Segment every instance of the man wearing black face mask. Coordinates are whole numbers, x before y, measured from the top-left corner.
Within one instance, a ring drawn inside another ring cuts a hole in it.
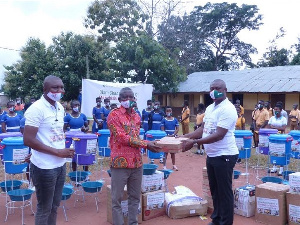
[[[258,132],[260,128],[264,128],[267,126],[269,119],[269,113],[264,107],[264,101],[262,100],[261,99],[258,103],[258,107],[257,105],[258,110],[256,110],[254,117],[254,131],[255,129],[254,135],[254,139],[255,147],[259,147],[258,146],[259,137]]]
[[[210,95],[214,102],[214,103],[207,107],[203,121],[200,128],[191,133],[184,135],[188,140],[183,143],[184,147],[182,151],[186,151],[192,148],[196,144],[204,144],[204,147],[207,154],[206,164],[210,190],[212,195],[214,210],[211,216],[212,221],[208,225],[233,225],[234,209],[234,201],[232,189],[232,179],[233,169],[238,158],[238,151],[235,140],[234,133],[237,117],[237,113],[234,105],[226,97],[227,88],[225,83],[223,80],[217,79],[212,82],[210,86]]]

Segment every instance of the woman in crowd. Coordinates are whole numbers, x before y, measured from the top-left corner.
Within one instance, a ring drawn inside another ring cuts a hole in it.
[[[179,130],[179,123],[177,119],[172,116],[172,110],[170,107],[166,107],[166,117],[164,118],[163,119],[161,123],[161,130],[165,131],[169,137],[170,136],[177,135],[177,134]],[[172,161],[173,169],[177,171],[178,171],[178,169],[175,163],[175,153],[171,153],[170,152]],[[162,168],[166,169],[166,162],[168,155],[168,153],[165,153],[165,156],[163,164],[165,166]]]
[[[1,119],[1,123],[2,133],[11,132],[20,132],[20,122],[22,118],[22,116],[17,114],[15,111],[15,107],[14,101],[9,101],[7,104],[8,111],[10,111],[7,114],[3,115]]]
[[[106,98],[105,100],[104,98],[104,105],[105,106],[101,107],[101,118],[103,121],[103,129],[108,129],[106,119],[109,114],[111,110],[110,103],[110,99]]]
[[[87,116],[80,112],[80,102],[77,100],[73,100],[71,103],[72,112],[64,117],[64,131],[66,132],[69,127],[70,131],[76,131],[87,132],[89,128],[88,125]],[[75,159],[73,159],[72,163],[72,167],[73,171],[76,171],[77,167],[77,165],[75,161]],[[88,166],[85,166],[83,167],[85,171],[88,171]]]
[[[142,110],[142,120],[143,128],[145,131],[146,133],[148,130],[148,124],[149,116],[152,110],[152,100],[147,100],[147,108]]]
[[[97,133],[99,129],[102,129],[103,125],[103,120],[101,118],[101,99],[102,98],[98,97],[96,99],[96,105],[93,109],[93,120],[94,120],[92,128],[92,133]]]

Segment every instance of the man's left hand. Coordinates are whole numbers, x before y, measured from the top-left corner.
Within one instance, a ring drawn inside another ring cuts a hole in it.
[[[189,139],[182,141],[183,145],[182,153],[183,152],[190,150],[194,145],[194,140],[192,139]]]

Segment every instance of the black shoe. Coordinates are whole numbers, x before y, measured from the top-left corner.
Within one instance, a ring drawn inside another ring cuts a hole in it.
[[[211,222],[209,223],[207,224],[209,225],[217,225],[215,223]]]
[[[277,173],[277,170],[269,169],[268,168],[268,173]]]
[[[201,150],[200,155],[204,155],[204,152],[202,151]]]

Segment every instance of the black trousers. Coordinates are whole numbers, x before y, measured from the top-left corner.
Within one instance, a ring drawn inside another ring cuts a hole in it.
[[[212,222],[217,225],[233,225],[234,203],[234,198],[232,188],[232,181],[233,169],[238,158],[238,155],[222,155],[224,156],[210,157],[207,156],[206,164],[210,189],[212,195],[214,210],[211,216]]]

